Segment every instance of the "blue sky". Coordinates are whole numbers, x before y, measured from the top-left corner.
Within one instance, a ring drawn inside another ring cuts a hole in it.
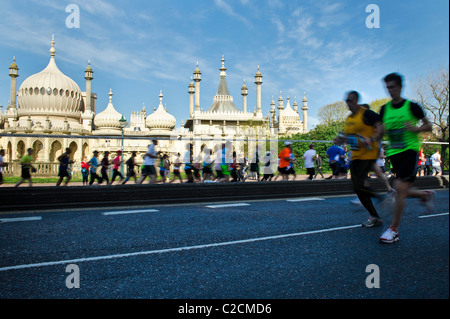
[[[200,105],[205,111],[210,106],[218,87],[221,59],[224,54],[229,89],[237,107],[242,109],[241,87],[245,78],[248,88],[248,110],[254,110],[256,103],[254,78],[258,65],[263,76],[262,93],[262,111],[267,115],[272,97],[277,101],[281,91],[286,104],[286,96],[297,97],[300,106],[305,91],[308,101],[308,129],[319,123],[317,113],[320,107],[342,99],[347,90],[360,91],[364,103],[387,96],[381,80],[389,72],[399,72],[405,76],[405,95],[414,98],[412,88],[415,79],[442,65],[448,66],[449,52],[449,4],[448,0],[418,1],[353,0],[347,1],[283,0],[146,0],[113,1],[99,0],[82,1],[44,0],[0,0],[0,59],[3,70],[0,74],[0,104],[6,106],[10,97],[9,66],[14,55],[19,68],[18,88],[27,77],[40,71],[48,65],[51,36],[55,34],[56,62],[60,70],[75,81],[85,91],[84,71],[90,58],[94,71],[93,90],[98,95],[97,112],[103,111],[107,107],[109,88],[114,92],[113,103],[117,111],[129,118],[132,111],[140,110],[144,103],[149,114],[158,106],[160,89],[169,113],[177,118],[177,128],[189,115],[188,85],[197,62],[202,73]],[[366,28],[366,7],[373,3],[380,9],[380,28]],[[66,19],[69,14],[65,10],[68,4],[77,4],[80,10],[80,28],[66,28]]]

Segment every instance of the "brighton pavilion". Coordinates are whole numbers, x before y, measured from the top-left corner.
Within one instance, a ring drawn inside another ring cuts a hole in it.
[[[163,89],[154,99],[153,113],[148,111],[145,106],[139,107],[128,115],[119,113],[114,106],[114,87],[108,92],[95,92],[94,71],[89,61],[84,71],[85,91],[83,92],[78,84],[59,69],[56,62],[55,38],[51,40],[49,64],[43,70],[26,78],[17,89],[19,74],[19,61],[13,60],[9,67],[10,85],[10,98],[6,108],[2,106],[0,110],[0,148],[5,150],[4,162],[9,164],[3,169],[4,176],[20,176],[20,160],[28,148],[32,148],[34,161],[37,176],[56,176],[58,172],[58,156],[62,154],[66,148],[70,148],[75,171],[84,157],[91,158],[93,151],[110,152],[114,157],[118,150],[122,150],[125,160],[131,156],[132,150],[137,152],[136,162],[140,164],[151,140],[158,139],[158,150],[169,155],[172,160],[177,153],[184,154],[189,143],[193,144],[195,153],[206,147],[211,150],[217,149],[224,140],[233,141],[234,150],[251,155],[255,148],[259,139],[276,139],[307,131],[307,99],[304,93],[300,112],[296,99],[291,103],[289,96],[283,98],[281,91],[277,101],[264,101],[271,106],[267,115],[263,114],[261,105],[262,75],[258,67],[254,76],[254,83],[256,87],[256,96],[248,100],[247,85],[244,80],[241,90],[241,108],[237,107],[227,85],[225,60],[222,56],[220,69],[220,79],[216,95],[211,98],[211,104],[206,107],[200,106],[200,92],[201,72],[198,63],[192,75],[186,74],[187,81],[186,100],[186,113],[190,116],[182,122],[180,127],[176,127],[177,120],[169,113],[171,107],[164,104]],[[98,94],[109,95],[109,103],[105,106],[96,104]]]

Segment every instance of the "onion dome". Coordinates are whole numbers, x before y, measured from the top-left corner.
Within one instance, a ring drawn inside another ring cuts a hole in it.
[[[241,88],[241,90],[247,90],[248,89],[245,82],[245,78],[244,81],[244,82]]]
[[[194,74],[201,74],[200,70],[198,66],[198,61],[197,64],[195,71],[194,69]]]
[[[159,98],[160,102],[158,108],[151,114],[146,118],[146,126],[151,130],[156,130],[169,131],[173,130],[176,125],[176,121],[175,117],[168,113],[165,109],[162,102],[163,96],[162,92],[160,90]]]
[[[76,82],[61,72],[56,65],[55,58],[54,38],[52,37],[50,53],[51,57],[49,63],[45,69],[40,72],[29,77],[23,81],[18,91],[18,116],[31,116],[36,115],[45,116],[49,114],[53,116],[65,117],[79,120],[81,116],[80,106],[82,99],[82,94],[80,89]]]
[[[94,123],[97,128],[100,129],[108,129],[121,130],[120,119],[121,121],[122,116],[123,115],[116,111],[114,107],[112,102],[112,98],[113,94],[111,89],[110,88],[109,97],[109,102],[106,109],[102,112],[96,115],[94,119]]]

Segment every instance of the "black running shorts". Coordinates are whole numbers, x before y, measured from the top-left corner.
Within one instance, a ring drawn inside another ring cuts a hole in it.
[[[393,155],[389,157],[392,166],[392,170],[396,177],[397,178],[405,182],[414,182],[416,177],[417,172],[418,156],[418,152],[411,150],[406,150],[406,151]]]

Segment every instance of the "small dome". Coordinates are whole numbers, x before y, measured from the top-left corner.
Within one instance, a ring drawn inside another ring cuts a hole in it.
[[[13,63],[10,65],[9,69],[17,69],[18,70],[17,64],[15,62],[15,56],[13,59]]]
[[[176,125],[176,121],[175,117],[168,113],[165,109],[162,103],[163,96],[161,91],[159,96],[160,102],[158,108],[151,114],[146,118],[146,126],[151,130],[159,130],[168,131],[173,130]]]
[[[198,66],[198,62],[197,61],[197,66],[195,70],[194,69],[194,74],[201,74],[200,70]]]
[[[102,112],[96,115],[94,119],[94,123],[97,128],[100,129],[115,129],[120,130],[121,128],[119,120],[122,118],[122,114],[116,111],[112,103],[112,98],[113,94],[111,89],[110,88],[109,98],[109,102],[106,109]]]

